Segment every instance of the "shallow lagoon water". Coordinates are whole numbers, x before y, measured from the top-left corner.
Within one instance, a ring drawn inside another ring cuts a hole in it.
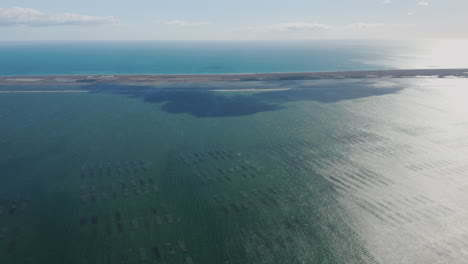
[[[87,85],[74,88],[89,91],[84,93],[0,93],[0,230],[0,263],[465,263],[467,258],[468,232],[466,202],[468,198],[468,159],[468,109],[465,104],[467,79],[408,78],[404,79],[379,79],[167,84],[162,87],[100,86]],[[2,86],[2,92],[13,88]]]

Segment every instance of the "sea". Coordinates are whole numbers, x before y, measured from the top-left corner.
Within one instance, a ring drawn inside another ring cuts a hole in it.
[[[362,40],[344,41],[321,40],[311,41],[279,41],[275,42],[259,41],[180,41],[138,42],[134,41],[120,42],[0,42],[0,75],[70,75],[103,74],[113,75],[118,74],[214,74],[247,73],[303,72],[330,71],[351,71],[385,69],[463,68],[468,67],[468,53],[464,51],[468,45],[468,40],[443,40],[393,41],[366,41]]]
[[[414,54],[383,42],[376,43],[352,42],[340,43],[321,41],[309,43],[68,43],[1,43],[0,48],[0,238],[0,263],[17,264],[112,264],[163,263],[186,264],[251,264],[292,263],[363,264],[466,263],[468,239],[468,108],[466,104],[468,79],[428,77],[220,82],[133,82],[85,82],[43,86],[28,85],[26,77],[18,78],[4,75],[79,74],[178,74],[262,72],[328,71],[407,68],[464,67],[463,54],[448,55],[455,50],[412,46]],[[22,85],[8,85],[11,80],[24,81]]]

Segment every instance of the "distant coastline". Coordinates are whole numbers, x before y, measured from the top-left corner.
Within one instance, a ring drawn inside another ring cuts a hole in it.
[[[70,86],[85,86],[91,84],[110,84],[114,83],[123,84],[142,85],[181,82],[227,82],[250,81],[270,81],[303,80],[338,79],[405,78],[423,77],[446,78],[468,78],[468,69],[412,69],[408,70],[386,70],[364,71],[346,71],[324,72],[273,73],[257,73],[235,74],[178,74],[170,75],[166,74],[162,75],[60,75],[16,76],[0,76],[0,86],[24,86],[35,85],[46,86],[51,85]]]

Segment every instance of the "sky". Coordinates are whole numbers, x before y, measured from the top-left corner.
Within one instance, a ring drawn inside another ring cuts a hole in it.
[[[468,0],[242,0],[230,1],[208,0],[81,0],[0,0],[0,41],[73,40],[297,40],[320,39],[403,39],[426,38],[468,38]]]

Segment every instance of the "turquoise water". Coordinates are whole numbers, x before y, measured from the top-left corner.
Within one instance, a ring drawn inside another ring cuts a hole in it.
[[[49,87],[21,87],[36,93],[12,93],[17,87],[0,86],[0,263],[24,264],[79,263],[172,263],[176,264],[221,263],[243,264],[258,263],[408,264],[419,263],[466,263],[468,182],[468,138],[467,79],[415,79],[381,79],[214,83],[179,83],[143,88],[121,85],[53,87],[54,93],[43,92]]]
[[[452,54],[450,50],[464,50],[465,41],[427,42],[348,41],[271,42],[168,42],[40,42],[0,43],[0,75],[55,75],[78,74],[185,74],[295,72],[322,71],[338,71],[384,69],[428,68],[457,68],[468,67],[467,54]]]

